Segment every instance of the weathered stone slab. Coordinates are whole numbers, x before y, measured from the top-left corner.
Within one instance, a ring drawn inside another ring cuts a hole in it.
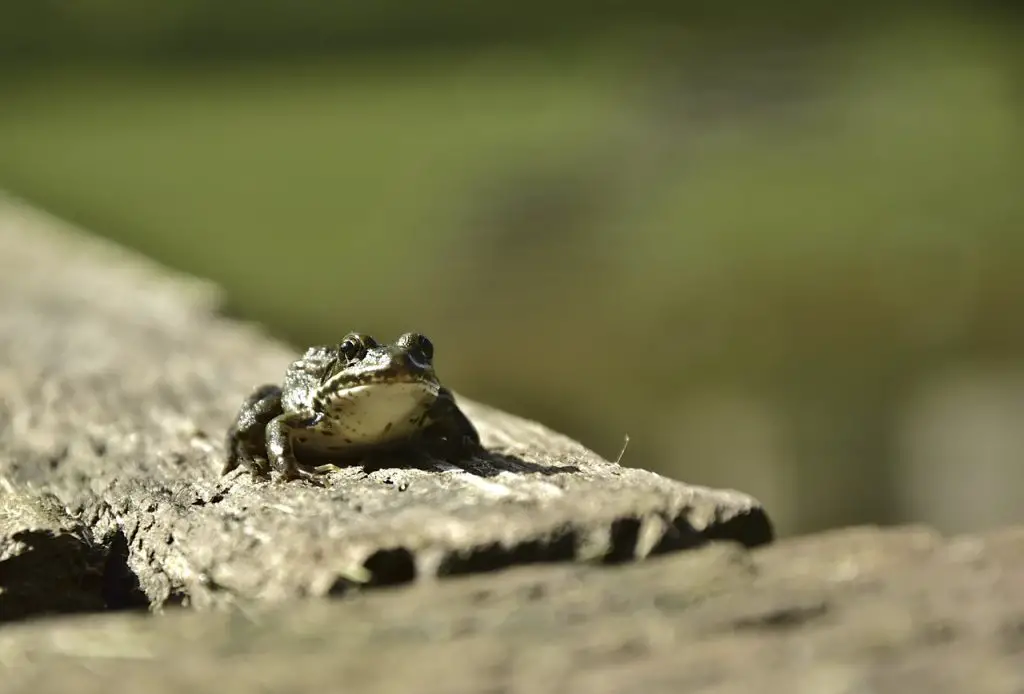
[[[858,528],[776,543],[752,552],[726,543],[622,566],[598,568],[576,564],[523,567],[504,572],[353,595],[344,599],[211,613],[178,611],[157,617],[87,617],[12,626],[0,632],[0,691],[4,694],[73,691],[85,694],[118,691],[243,693],[248,692],[358,691],[371,694],[480,692],[602,694],[639,692],[721,694],[809,694],[1018,694],[1024,686],[1024,527],[947,540],[928,530]]]
[[[60,533],[80,536],[93,551],[106,552],[110,567],[103,579],[106,602],[119,606],[185,604],[201,608],[341,593],[358,584],[386,585],[536,562],[632,560],[725,537],[753,547],[771,540],[770,522],[757,501],[741,493],[690,486],[645,471],[619,466],[543,426],[461,398],[491,454],[458,464],[400,459],[380,469],[347,468],[331,476],[325,486],[253,482],[242,470],[221,479],[222,438],[242,398],[257,384],[279,380],[296,351],[268,339],[257,330],[217,316],[218,292],[203,283],[170,275],[135,256],[64,229],[53,219],[8,200],[0,204],[0,470],[13,494],[34,488],[55,496],[63,507]],[[37,574],[22,573],[10,559],[0,562],[0,591],[24,591]],[[28,596],[7,618],[49,609],[59,590]],[[8,527],[0,557],[8,556],[17,527]],[[79,577],[54,575],[55,585],[74,583]],[[443,374],[444,346],[439,344],[439,368]]]
[[[0,478],[0,622],[38,614],[98,611],[108,608],[106,601],[109,592],[102,579],[108,568],[108,553],[91,545],[80,524],[68,516],[62,504],[52,495],[17,492],[5,478]]]

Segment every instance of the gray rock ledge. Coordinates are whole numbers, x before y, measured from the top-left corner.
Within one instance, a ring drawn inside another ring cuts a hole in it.
[[[343,593],[356,586],[382,586],[541,562],[623,562],[724,539],[752,547],[772,540],[771,525],[761,505],[745,494],[686,485],[643,470],[619,466],[541,425],[460,397],[491,454],[456,466],[439,460],[413,466],[397,458],[393,466],[366,472],[358,466],[332,474],[325,486],[255,482],[241,470],[221,479],[222,437],[242,398],[258,383],[278,380],[296,351],[271,340],[255,328],[218,316],[219,292],[207,284],[170,273],[130,253],[81,234],[45,214],[5,197],[0,202],[0,622],[45,613],[185,605],[206,608]]]

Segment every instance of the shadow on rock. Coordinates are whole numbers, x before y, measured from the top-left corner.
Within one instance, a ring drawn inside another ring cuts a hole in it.
[[[528,461],[518,456],[487,451],[469,458],[448,460],[441,462],[437,458],[422,454],[412,454],[406,459],[399,462],[393,454],[385,457],[373,458],[365,458],[360,462],[364,472],[370,473],[393,468],[409,468],[435,473],[444,471],[446,465],[453,465],[479,477],[489,478],[498,476],[503,473],[509,473],[522,475],[537,474],[548,476],[579,473],[580,469],[574,465],[545,465]]]

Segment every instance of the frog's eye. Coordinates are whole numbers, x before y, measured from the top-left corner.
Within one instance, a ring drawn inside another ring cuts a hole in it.
[[[432,360],[434,352],[434,348],[432,342],[426,337],[422,335],[416,335],[414,344],[422,354],[428,361]]]
[[[430,340],[423,335],[418,333],[411,332],[403,334],[396,343],[411,353],[418,353],[427,363],[433,359],[434,349]]]
[[[339,353],[348,361],[355,361],[360,359],[365,356],[367,349],[363,342],[356,335],[343,340],[339,346]]]

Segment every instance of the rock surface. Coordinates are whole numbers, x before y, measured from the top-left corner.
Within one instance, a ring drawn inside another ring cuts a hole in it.
[[[752,551],[725,543],[621,566],[597,568],[575,564],[537,566],[365,593],[331,601],[303,601],[291,606],[201,613],[177,610],[158,617],[103,616],[19,624],[0,630],[0,693],[147,691],[154,692],[358,691],[373,694],[479,692],[597,694],[644,692],[723,694],[864,694],[1020,694],[1024,683],[1024,529],[946,540],[925,529],[876,530],[866,527],[782,542]]]
[[[253,481],[243,469],[222,478],[223,437],[243,398],[258,384],[279,381],[296,352],[216,313],[217,292],[200,282],[175,277],[125,252],[71,232],[43,214],[9,201],[0,205],[0,471],[8,512],[0,526],[0,588],[9,596],[1,620],[54,611],[57,604],[119,608],[180,604],[199,608],[337,594],[357,585],[393,585],[424,578],[487,571],[515,564],[567,561],[621,562],[726,537],[752,547],[771,540],[771,523],[756,501],[742,493],[689,486],[646,471],[619,466],[540,425],[461,398],[468,415],[476,422],[490,454],[456,464],[437,460],[395,459],[372,471],[356,465],[331,474],[325,485]],[[62,561],[41,569],[46,553]],[[444,350],[439,346],[439,368],[443,374]],[[43,492],[50,510],[39,512]]]
[[[163,692],[359,691],[372,694],[488,692],[774,694],[1021,694],[1024,690],[1024,528],[1009,528],[977,536],[944,538],[925,528],[858,528],[771,543],[770,521],[756,502],[741,493],[697,488],[616,465],[541,426],[462,399],[493,454],[457,465],[436,461],[370,471],[355,468],[334,474],[325,487],[255,483],[242,472],[220,479],[221,434],[250,386],[277,378],[294,353],[251,329],[216,317],[216,293],[203,284],[169,275],[115,249],[57,231],[60,223],[0,199],[0,693],[148,691]],[[377,590],[349,590],[367,582]]]

